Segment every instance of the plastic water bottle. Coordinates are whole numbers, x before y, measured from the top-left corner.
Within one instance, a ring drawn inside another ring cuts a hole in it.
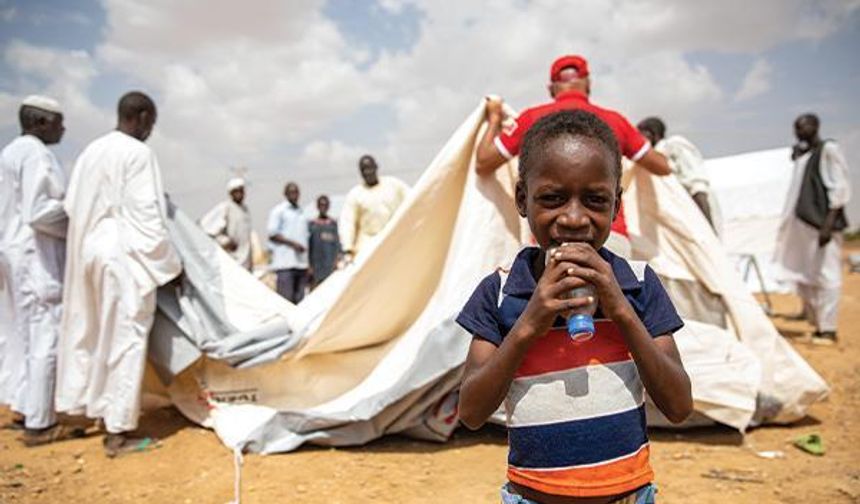
[[[597,304],[596,292],[592,284],[587,284],[574,289],[569,294],[569,298],[578,298],[591,297],[593,302],[585,306],[574,309],[567,317],[567,327],[570,338],[574,341],[585,341],[591,339],[595,332],[595,328],[593,316],[596,312]],[[550,249],[546,254],[546,264],[548,265],[552,256],[556,249]]]
[[[586,284],[571,291],[570,296],[572,298],[592,297],[593,302],[585,306],[574,309],[567,318],[567,327],[570,338],[574,341],[585,341],[590,339],[594,336],[595,330],[595,326],[593,316],[596,311],[597,303],[594,287],[590,284]]]

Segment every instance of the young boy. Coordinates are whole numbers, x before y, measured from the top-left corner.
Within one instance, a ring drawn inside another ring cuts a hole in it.
[[[628,262],[603,248],[620,203],[620,153],[612,131],[594,115],[583,111],[562,111],[539,120],[526,134],[520,159],[516,201],[519,213],[526,218],[539,247],[524,247],[508,270],[500,270],[482,280],[456,321],[473,335],[460,393],[459,408],[461,421],[471,429],[479,428],[504,400],[509,434],[508,483],[501,489],[504,503],[649,503],[654,499],[644,407],[644,388],[657,407],[673,422],[683,421],[692,411],[690,384],[671,334],[683,325],[654,271],[642,262]],[[594,287],[599,305],[595,317],[596,335],[587,341],[573,342],[568,335],[563,317],[573,309],[593,303],[593,298],[569,298],[570,290],[588,283]]]
[[[325,195],[320,195],[317,200],[318,217],[309,223],[309,255],[311,283],[311,289],[315,288],[333,272],[341,254],[337,221],[328,216],[330,205],[329,198]]]

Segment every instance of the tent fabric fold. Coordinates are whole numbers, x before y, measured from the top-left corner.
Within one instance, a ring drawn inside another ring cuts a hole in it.
[[[179,211],[171,212],[171,237],[180,253],[186,272],[181,287],[171,286],[158,293],[159,314],[151,336],[150,358],[177,408],[194,421],[213,429],[229,448],[268,453],[293,450],[305,443],[356,446],[391,432],[443,442],[457,426],[456,403],[463,365],[471,337],[453,320],[480,279],[511,259],[530,235],[513,204],[516,162],[505,165],[491,177],[477,177],[472,166],[476,141],[484,126],[484,101],[461,124],[431,163],[388,225],[347,269],[337,271],[297,306],[285,301],[245,271]],[[665,281],[683,280],[711,298],[710,304],[687,306],[686,327],[675,336],[690,377],[699,421],[720,422],[741,430],[756,422],[790,422],[803,416],[808,406],[826,395],[827,385],[779,335],[745,286],[695,205],[674,178],[657,179],[634,167],[627,178],[625,202],[635,258],[648,260]],[[706,323],[713,314],[695,313],[703,306],[721,306],[724,325]],[[662,423],[655,409],[648,422]]]

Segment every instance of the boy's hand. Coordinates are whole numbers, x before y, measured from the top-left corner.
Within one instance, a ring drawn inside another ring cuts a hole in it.
[[[552,326],[556,318],[574,309],[590,304],[593,300],[586,298],[570,298],[569,294],[572,290],[585,284],[584,280],[568,273],[570,269],[576,267],[574,263],[564,260],[550,259],[525,309],[516,324],[528,334],[530,340],[542,337]]]
[[[586,283],[592,284],[596,290],[602,312],[608,318],[615,319],[626,313],[631,308],[618,284],[611,267],[604,259],[600,257],[596,250],[586,243],[567,243],[555,249],[555,261],[567,268],[566,274],[582,280],[579,285]]]

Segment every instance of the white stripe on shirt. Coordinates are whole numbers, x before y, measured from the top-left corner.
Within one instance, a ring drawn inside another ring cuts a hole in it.
[[[634,362],[630,360],[605,364],[583,366],[573,369],[517,378],[512,382],[505,404],[508,415],[508,427],[533,426],[593,418],[628,411],[642,405],[644,400],[644,390]]]

